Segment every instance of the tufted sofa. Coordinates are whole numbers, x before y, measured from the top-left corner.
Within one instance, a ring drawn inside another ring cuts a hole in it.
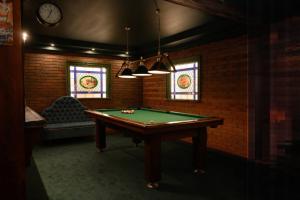
[[[64,96],[59,98],[49,107],[44,110],[41,114],[46,120],[48,122],[44,128],[43,140],[50,140],[64,138],[78,137],[82,136],[95,135],[95,123],[89,118],[85,115],[84,111],[86,108],[79,101],[72,97],[68,96]]]

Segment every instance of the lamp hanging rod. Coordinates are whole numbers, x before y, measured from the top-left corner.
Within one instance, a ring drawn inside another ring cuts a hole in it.
[[[158,16],[158,55],[160,55],[161,51],[160,36],[160,9],[158,8],[156,9],[156,13]]]
[[[126,53],[127,61],[129,61],[129,36],[128,32],[130,31],[130,27],[126,26],[125,28],[126,34]]]
[[[162,56],[160,55],[157,55],[153,56],[141,59],[130,61],[128,62],[131,64],[139,62],[142,60],[145,61],[152,59],[154,59]],[[167,56],[167,53],[162,54],[166,56]]]
[[[158,4],[156,0],[153,0],[153,2],[155,6],[156,9],[159,9]]]
[[[160,10],[158,5],[157,0],[153,0],[154,6],[155,4],[156,13],[158,17],[158,52],[157,52],[159,56],[161,54],[161,50],[160,37]]]
[[[115,77],[119,77],[118,76],[124,67],[126,68],[130,63],[129,60],[129,47],[128,42],[129,44],[128,40],[129,36],[128,35],[129,30],[130,32],[130,27],[126,26],[125,28],[126,34],[126,53],[125,51],[126,57],[126,61],[123,62],[120,68],[116,74]]]
[[[158,6],[158,4],[156,0],[153,0],[156,9],[156,13],[158,17],[158,50],[157,55],[146,58],[142,58],[137,60],[131,61],[129,61],[129,57],[128,42],[128,32],[130,29],[130,27],[125,27],[125,29],[127,33],[127,53],[126,51],[127,57],[127,64],[132,64],[142,61],[140,60],[144,61],[152,59],[156,59],[158,58],[162,59],[164,57],[166,58],[173,70],[173,72],[176,72],[176,69],[173,63],[169,57],[167,53],[165,53],[161,54],[161,43],[160,38],[161,40],[160,31],[161,33],[160,26],[160,10]],[[120,70],[124,67],[125,63],[124,61]]]
[[[128,64],[132,64],[142,61],[140,60],[145,61],[152,59],[160,58],[163,57],[167,58],[167,60],[175,73],[177,70],[176,70],[174,65],[172,61],[170,59],[168,55],[168,53],[164,53],[161,55],[157,55],[146,58],[135,60],[131,61],[127,61],[130,63]]]

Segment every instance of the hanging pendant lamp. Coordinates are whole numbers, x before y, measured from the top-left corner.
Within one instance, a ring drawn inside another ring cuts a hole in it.
[[[118,76],[120,78],[135,78],[137,77],[133,76],[132,71],[130,68],[129,56],[128,39],[128,32],[130,31],[130,27],[125,27],[126,35],[126,54],[127,58],[126,59],[123,63],[121,67],[116,76]],[[123,67],[125,67],[123,71],[122,70]],[[122,71],[120,75],[119,76],[120,71]]]
[[[132,75],[139,77],[142,77],[151,76],[152,74],[148,72],[148,70],[143,61],[143,58],[141,57],[139,64],[137,68]]]
[[[169,74],[170,72],[170,71],[166,65],[162,62],[162,57],[158,57],[156,62],[154,63],[149,71],[150,73],[155,74]]]

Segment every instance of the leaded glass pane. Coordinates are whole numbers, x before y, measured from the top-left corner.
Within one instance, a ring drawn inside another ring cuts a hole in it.
[[[74,66],[70,66],[69,70],[70,74],[70,95],[76,98],[106,98],[107,96],[106,91],[107,93],[107,88],[106,90],[107,84],[107,69],[104,67],[94,67]]]
[[[198,78],[199,80],[198,73],[198,62],[190,62],[188,63],[175,65],[176,70],[175,74],[174,72],[170,74],[170,98],[176,100],[176,99],[181,100],[198,100]]]
[[[103,88],[103,92],[106,92],[107,85],[106,82],[107,79],[106,74],[103,74],[102,82]],[[106,70],[106,69],[105,68],[105,70]]]

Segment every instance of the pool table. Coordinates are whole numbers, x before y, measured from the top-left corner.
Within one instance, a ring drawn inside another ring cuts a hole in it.
[[[121,132],[126,132],[134,137],[144,141],[144,154],[145,158],[144,167],[145,178],[147,182],[147,187],[151,188],[155,188],[159,187],[159,182],[161,178],[161,141],[166,140],[178,139],[186,137],[192,137],[193,145],[193,166],[196,173],[204,173],[205,167],[205,161],[207,145],[207,127],[215,128],[219,125],[223,124],[223,119],[215,117],[203,116],[199,115],[176,112],[143,108],[134,109],[134,113],[130,114],[126,113],[122,113],[120,109],[107,109],[87,110],[86,113],[96,121],[96,146],[101,152],[106,146],[106,127],[123,130]]]

